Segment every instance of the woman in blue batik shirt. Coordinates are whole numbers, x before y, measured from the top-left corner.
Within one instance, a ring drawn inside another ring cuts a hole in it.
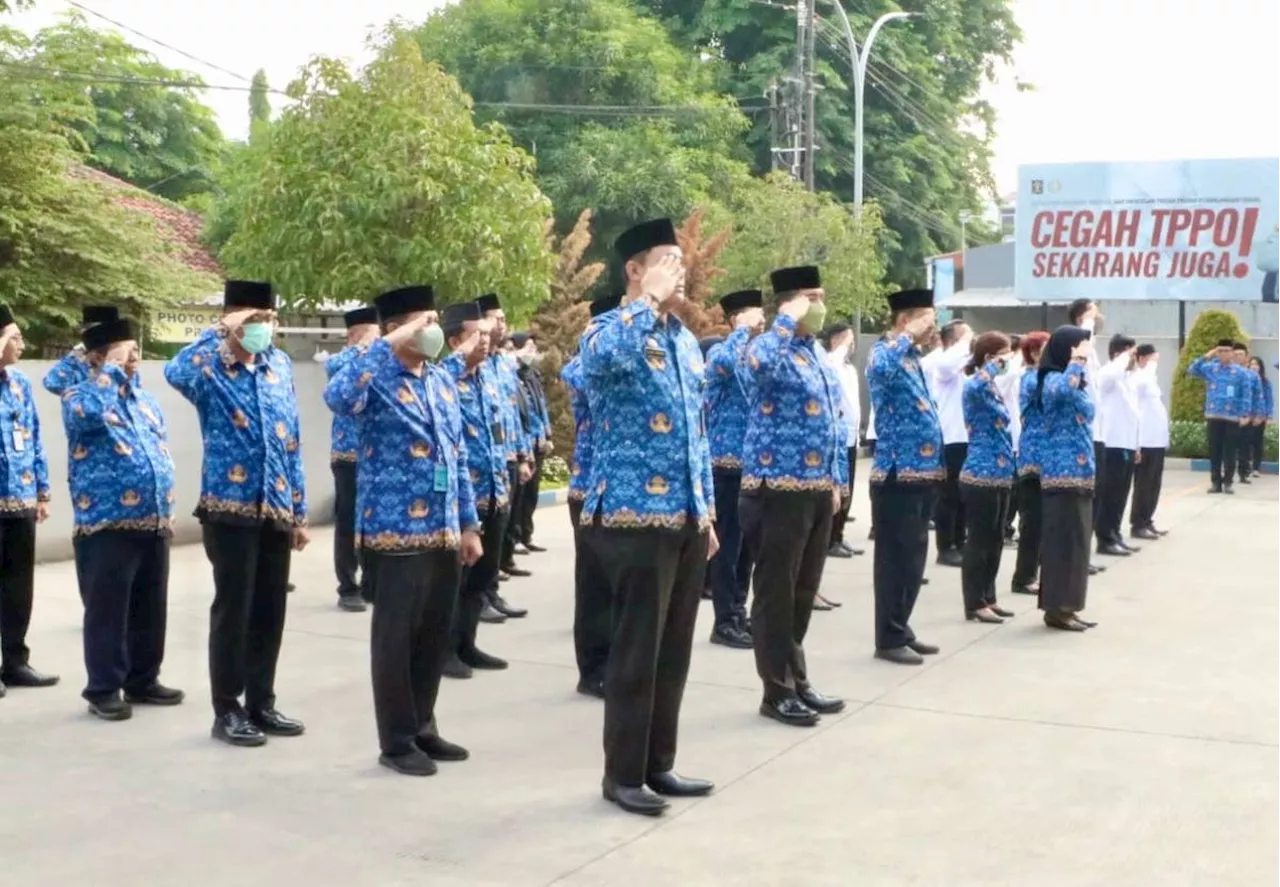
[[[967,621],[998,624],[1014,614],[996,604],[996,583],[1004,542],[1004,525],[1015,475],[1015,465],[1010,412],[997,386],[997,379],[1008,371],[1011,357],[1011,343],[1009,337],[999,332],[986,332],[974,340],[961,396],[964,422],[969,444],[959,478],[966,528],[966,538],[962,558],[962,588]]]
[[[1021,347],[1023,367],[1019,380],[1018,393],[1020,406],[1021,432],[1018,441],[1016,495],[1020,508],[1017,557],[1012,582],[1012,593],[1034,595],[1040,593],[1036,583],[1040,567],[1040,549],[1042,534],[1042,510],[1040,476],[1040,452],[1044,436],[1043,413],[1035,398],[1038,377],[1037,368],[1050,334],[1044,331],[1035,331],[1022,336]]]
[[[1063,325],[1054,332],[1044,352],[1037,373],[1035,400],[1043,413],[1044,437],[1040,452],[1042,502],[1041,579],[1039,602],[1047,627],[1067,631],[1082,631],[1096,624],[1079,619],[1078,613],[1086,606],[1095,475],[1095,462],[1092,429],[1095,407],[1086,383],[1086,370],[1091,350],[1091,332],[1080,327]]]

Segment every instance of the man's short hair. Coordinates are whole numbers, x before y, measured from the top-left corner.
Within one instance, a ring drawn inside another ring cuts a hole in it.
[[[1068,309],[1068,316],[1069,320],[1072,325],[1079,325],[1082,317],[1094,304],[1092,300],[1088,299],[1077,299],[1071,303]]]

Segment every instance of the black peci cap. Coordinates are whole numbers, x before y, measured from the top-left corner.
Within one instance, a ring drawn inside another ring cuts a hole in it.
[[[499,296],[495,293],[487,293],[476,299],[475,302],[481,312],[486,313],[490,311],[502,310],[502,307]]]
[[[117,307],[113,306],[84,306],[82,309],[82,325],[87,325],[103,323],[113,321],[119,319],[119,311]]]
[[[620,258],[624,261],[655,247],[667,245],[678,245],[675,229],[669,218],[660,218],[641,223],[623,232],[615,242],[615,250]]]
[[[90,351],[105,347],[120,342],[136,339],[136,334],[132,325],[127,319],[117,318],[117,319],[96,324],[86,329],[82,335],[82,339],[85,349]]]
[[[805,290],[822,288],[820,272],[817,266],[808,265],[785,268],[773,271],[770,276],[771,286],[775,295]]]
[[[934,303],[934,295],[932,290],[924,289],[914,289],[912,290],[905,290],[889,295],[887,299],[890,310],[894,312],[933,307]]]
[[[274,310],[276,306],[276,299],[271,283],[258,281],[227,280],[224,285],[224,309],[245,309]]]
[[[16,322],[14,317],[11,311],[7,305],[0,304],[0,329],[4,328],[11,324]]]
[[[428,311],[434,309],[434,293],[432,287],[427,285],[414,285],[387,291],[375,298],[374,303],[378,317],[384,323],[393,318],[420,311]]]
[[[479,322],[483,317],[477,304],[473,301],[450,304],[444,308],[441,314],[441,325],[447,334],[455,334],[463,329],[465,322]]]
[[[349,311],[344,314],[344,320],[345,326],[349,329],[356,326],[372,324],[376,324],[378,320],[377,310],[371,306],[365,306]]]
[[[748,308],[758,308],[763,307],[763,292],[758,289],[746,289],[727,294],[719,299],[719,305],[726,316]]]

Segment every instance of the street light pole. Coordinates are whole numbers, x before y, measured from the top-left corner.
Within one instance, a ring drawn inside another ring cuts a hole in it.
[[[876,20],[870,29],[860,53],[849,20],[840,0],[829,0],[836,10],[841,21],[848,45],[852,62],[854,85],[855,121],[854,194],[853,200],[855,217],[860,215],[863,201],[864,132],[864,90],[870,51],[881,28],[890,21],[912,17],[915,13],[901,12],[886,13]]]

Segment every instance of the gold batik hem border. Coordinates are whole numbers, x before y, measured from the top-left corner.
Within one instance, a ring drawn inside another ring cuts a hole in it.
[[[357,536],[357,547],[380,553],[387,553],[458,549],[460,545],[460,533],[449,529],[443,529],[428,533],[405,534],[386,531],[371,535],[362,534]]]
[[[623,509],[610,512],[600,512],[600,526],[613,529],[653,529],[682,530],[689,522],[691,516],[686,512],[675,514],[642,514],[629,509]],[[710,527],[714,519],[713,515],[696,518],[698,529],[704,530]],[[590,528],[594,523],[595,515],[584,511],[579,525]]]
[[[836,487],[834,479],[830,477],[816,479],[806,478],[798,478],[791,476],[764,476],[745,475],[742,479],[742,489],[753,490],[766,486],[768,489],[787,492],[814,492],[829,491]]]
[[[243,502],[223,499],[205,493],[199,498],[196,514],[203,512],[210,514],[229,515],[255,521],[262,520],[298,527],[306,527],[308,522],[306,517],[296,515],[294,511],[265,504]]]
[[[21,514],[34,513],[37,507],[38,501],[48,501],[35,498],[0,497],[0,514],[12,514],[16,513]]]
[[[1094,477],[1085,478],[1041,476],[1041,490],[1072,490],[1082,492],[1094,492]]]
[[[568,502],[581,502],[585,501],[586,495],[585,491],[570,490],[567,495]]]
[[[1041,466],[1034,464],[1027,464],[1019,467],[1018,472],[1018,477],[1034,476],[1038,477],[1041,473]]]
[[[990,488],[1008,488],[1012,486],[1014,478],[1012,472],[1009,476],[1002,478],[994,478],[980,477],[969,472],[962,472],[957,480],[961,484],[975,487]]]
[[[932,483],[939,482],[945,479],[945,473],[943,469],[925,471],[911,470],[896,470],[895,481],[899,483]],[[869,477],[869,483],[876,484],[882,484],[887,481],[889,473],[881,469],[873,469]]]
[[[1242,418],[1246,419],[1250,417],[1219,415],[1206,413],[1203,418],[1207,421],[1212,420],[1234,422],[1238,423]]]
[[[173,532],[173,518],[168,518],[150,517],[152,518],[140,518],[102,521],[92,524],[77,524],[73,531],[73,537],[83,537],[106,531],[121,531],[155,533],[162,535],[171,536]]]
[[[723,456],[712,459],[711,463],[713,468],[718,468],[734,470],[741,470],[743,464],[741,457]]]
[[[358,460],[358,451],[331,451],[331,455],[330,459],[331,463],[350,463],[355,464]]]

